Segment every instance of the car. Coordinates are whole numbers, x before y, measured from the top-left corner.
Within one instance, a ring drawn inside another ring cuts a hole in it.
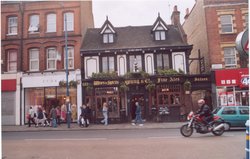
[[[221,106],[223,107],[218,107],[213,110],[213,114],[218,116],[222,118],[227,124],[226,129],[229,130],[231,126],[232,127],[245,127],[245,124],[246,122],[249,118],[249,106]]]

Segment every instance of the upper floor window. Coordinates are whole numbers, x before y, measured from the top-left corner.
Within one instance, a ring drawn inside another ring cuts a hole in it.
[[[64,30],[65,32],[67,27],[67,31],[73,31],[74,29],[74,14],[71,12],[66,12],[68,13],[64,13]]]
[[[106,29],[104,33],[103,34],[103,43],[113,43],[114,41],[114,35],[110,29]]]
[[[39,49],[30,49],[29,52],[29,67],[30,71],[39,71]]]
[[[28,31],[32,33],[34,32],[38,32],[39,30],[39,15],[31,15],[29,21],[29,25],[30,23]]]
[[[48,14],[47,17],[47,32],[56,32],[56,14]]]
[[[236,67],[237,63],[236,58],[236,52],[234,47],[227,47],[229,48],[224,48],[224,55],[225,67]]]
[[[130,70],[128,71],[133,72],[138,72],[142,70],[142,59],[141,55],[131,55],[129,56],[130,64]]]
[[[74,69],[74,47],[68,47],[68,69]],[[64,67],[66,70],[66,51],[64,51]]]
[[[166,33],[163,27],[162,26],[158,26],[155,31],[155,40],[166,40]]]
[[[8,56],[8,60],[6,61],[8,61],[7,66],[8,64],[7,68],[7,71],[10,72],[16,72],[17,70],[17,51],[15,50],[10,50],[7,52]]]
[[[17,27],[17,17],[9,17],[8,20],[8,34],[11,35],[16,35],[17,33],[18,28]]]
[[[233,31],[233,26],[232,15],[221,15],[220,17],[221,25],[221,29],[222,33],[232,33]]]
[[[106,57],[102,57],[102,71],[105,72],[111,72],[115,71],[114,62],[115,64],[114,57],[112,56],[108,56]]]
[[[50,48],[48,48],[47,51],[47,70],[56,70],[57,59],[56,56],[57,58],[56,54],[57,56],[56,48],[52,47]]]
[[[157,69],[169,69],[170,68],[169,61],[169,55],[167,54],[157,54]]]

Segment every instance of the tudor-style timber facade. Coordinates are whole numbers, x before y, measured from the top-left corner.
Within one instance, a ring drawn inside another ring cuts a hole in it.
[[[99,121],[102,117],[102,104],[107,101],[109,109],[109,118],[111,122],[116,122],[129,121],[135,119],[135,102],[138,101],[142,107],[142,118],[149,120],[154,120],[154,111],[158,110],[162,107],[168,107],[170,113],[167,117],[166,121],[179,121],[181,112],[189,112],[192,108],[192,93],[202,88],[204,93],[195,97],[203,97],[210,100],[209,94],[211,91],[211,80],[210,75],[203,74],[195,75],[189,75],[189,56],[192,49],[192,45],[187,44],[185,35],[179,21],[179,12],[175,6],[172,16],[172,25],[167,25],[159,15],[152,26],[142,26],[114,27],[111,22],[107,19],[101,28],[88,29],[84,38],[81,51],[83,98],[83,103],[90,104],[93,111],[93,121]]]

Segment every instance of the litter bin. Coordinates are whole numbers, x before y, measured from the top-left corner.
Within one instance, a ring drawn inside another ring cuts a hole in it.
[[[248,119],[245,125],[246,125],[246,149],[245,147],[246,153],[246,159],[249,159],[249,150],[250,152],[249,147],[249,121]]]

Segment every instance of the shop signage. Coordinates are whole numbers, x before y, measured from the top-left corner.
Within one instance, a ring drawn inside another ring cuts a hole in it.
[[[170,82],[170,83],[173,82],[180,82],[180,80],[181,82],[180,77],[165,77],[163,78],[159,78],[157,79],[157,83]]]
[[[241,75],[240,86],[241,87],[248,87],[249,85],[249,75]]]
[[[16,91],[16,79],[10,79],[8,80],[2,80],[1,83],[2,88],[0,89],[4,92],[9,91]]]
[[[240,69],[235,69],[217,70],[215,71],[216,85],[217,86],[237,86],[244,87],[248,86],[249,82],[248,68],[242,68]]]
[[[93,85],[96,86],[101,86],[106,85],[108,86],[113,85],[118,85],[119,83],[120,82],[115,80],[112,80],[108,81],[93,81]]]
[[[138,84],[146,84],[150,82],[150,79],[138,79],[134,80],[135,79],[131,80],[125,80],[125,84],[127,85]]]

